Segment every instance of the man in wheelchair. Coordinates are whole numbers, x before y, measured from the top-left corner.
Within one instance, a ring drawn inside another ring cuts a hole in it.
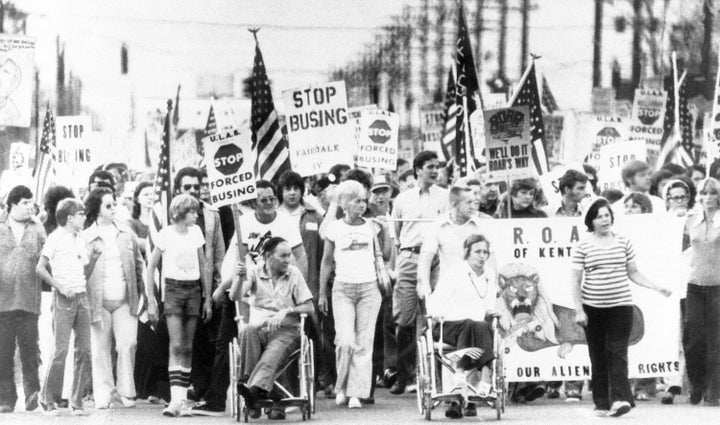
[[[440,280],[432,293],[427,298],[426,304],[428,313],[434,319],[432,333],[435,341],[442,339],[443,343],[452,345],[455,351],[451,357],[455,362],[455,386],[471,385],[479,395],[489,395],[492,388],[491,362],[494,358],[493,347],[492,317],[494,316],[498,290],[494,273],[486,269],[485,264],[490,255],[490,244],[482,234],[471,234],[463,243],[465,261],[455,267]],[[477,415],[475,403],[467,403],[464,413],[459,403],[453,401],[444,414],[449,418],[458,418]],[[424,293],[430,292],[427,288]]]
[[[245,296],[250,308],[249,323],[238,332],[238,343],[241,362],[240,367],[238,390],[246,401],[251,417],[256,418],[260,416],[260,410],[257,406],[258,401],[268,399],[280,369],[299,346],[301,336],[299,326],[301,313],[311,315],[314,311],[311,294],[300,271],[292,263],[292,251],[290,245],[282,237],[272,237],[265,242],[261,251],[264,260],[253,270],[249,270],[247,283],[242,284],[236,279],[230,291],[231,299],[238,300]],[[272,409],[269,413],[270,419],[284,419],[284,409]]]

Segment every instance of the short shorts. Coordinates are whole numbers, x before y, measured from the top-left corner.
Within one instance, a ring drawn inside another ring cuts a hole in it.
[[[164,305],[164,315],[177,315],[189,317],[196,317],[200,316],[201,293],[202,293],[200,281],[182,281],[166,278],[165,282]]]

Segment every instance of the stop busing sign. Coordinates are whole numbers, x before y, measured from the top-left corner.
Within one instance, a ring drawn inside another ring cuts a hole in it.
[[[375,120],[369,127],[368,132],[369,138],[375,143],[380,144],[384,144],[390,139],[391,135],[391,130],[389,124],[384,120]]]
[[[214,165],[217,170],[224,175],[229,175],[237,173],[243,163],[243,151],[239,147],[231,143],[219,147],[214,156]]]

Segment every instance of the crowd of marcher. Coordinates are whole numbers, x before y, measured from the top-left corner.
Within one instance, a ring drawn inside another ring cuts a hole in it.
[[[658,398],[668,405],[682,392],[683,374],[688,374],[690,403],[720,404],[720,218],[720,183],[699,166],[686,170],[672,164],[654,173],[646,163],[632,160],[621,169],[626,191],[602,190],[593,166],[570,169],[559,179],[560,201],[549,205],[537,178],[526,178],[507,183],[486,182],[482,171],[460,179],[452,164],[441,163],[435,153],[423,150],[409,163],[399,159],[397,171],[378,175],[339,164],[324,174],[307,178],[288,170],[275,182],[257,180],[255,200],[214,209],[205,170],[187,167],[173,172],[173,195],[166,206],[170,223],[161,228],[152,209],[158,208],[153,173],[137,173],[118,163],[98,168],[83,188],[51,187],[42,195],[18,185],[3,195],[0,219],[0,413],[12,412],[18,407],[14,359],[19,357],[26,411],[87,413],[87,409],[132,408],[139,398],[163,406],[164,416],[223,415],[230,383],[228,343],[237,337],[241,358],[238,390],[255,418],[262,414],[258,401],[277,398],[274,388],[280,367],[300,343],[300,315],[307,315],[307,333],[315,344],[317,393],[334,398],[337,405],[354,409],[373,403],[377,386],[388,387],[392,396],[415,391],[416,342],[425,325],[424,314],[443,318],[444,326],[432,330],[435,337],[467,350],[457,363],[457,370],[478,370],[480,392],[491,389],[489,364],[493,359],[491,317],[496,316],[497,272],[485,234],[492,219],[562,217],[583,217],[588,233],[573,249],[572,270],[567,270],[577,312],[576,321],[584,327],[592,366],[591,386],[597,415],[625,415],[638,402]],[[671,289],[655,284],[637,269],[633,241],[612,231],[615,216],[638,213],[670,214],[686,221],[682,248],[688,260],[687,295],[681,295],[681,373],[674,377],[629,380],[627,350],[632,317],[630,281],[668,295]],[[509,396],[515,403],[528,403],[542,396],[574,402],[583,398],[583,381],[512,383]],[[52,314],[53,350],[40,356],[38,323],[40,314]],[[475,404],[448,404],[447,418],[477,415]],[[270,419],[284,419],[286,412],[281,406],[264,409]],[[64,382],[67,358],[72,358],[72,382]],[[236,314],[247,322],[238,333]]]

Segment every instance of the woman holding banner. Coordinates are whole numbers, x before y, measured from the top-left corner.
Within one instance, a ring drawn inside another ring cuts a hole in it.
[[[585,215],[584,222],[591,235],[579,242],[573,249],[573,262],[571,280],[576,309],[576,322],[585,328],[592,370],[593,398],[596,416],[621,416],[631,410],[632,394],[628,377],[628,349],[633,313],[630,281],[669,296],[670,291],[654,283],[637,269],[633,245],[630,240],[612,231],[614,216],[609,203],[606,198],[597,198],[589,207]]]
[[[690,399],[692,404],[699,404],[704,395],[706,405],[716,406],[720,405],[720,367],[717,360],[720,355],[720,260],[720,207],[720,182],[713,178],[707,178],[698,185],[698,199],[701,209],[698,213],[689,217],[686,226],[692,250],[691,269],[686,300],[684,336],[684,346],[687,372],[691,386]]]

